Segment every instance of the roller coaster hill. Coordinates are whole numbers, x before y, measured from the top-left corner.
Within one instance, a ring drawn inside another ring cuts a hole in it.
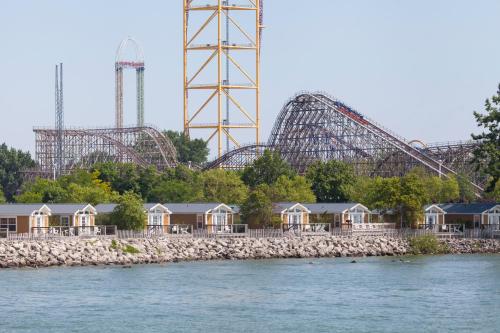
[[[486,180],[475,172],[470,162],[476,143],[470,141],[452,142],[426,145],[417,140],[409,141],[384,127],[361,113],[323,92],[300,92],[285,103],[276,120],[267,144],[252,144],[239,147],[208,163],[204,169],[219,168],[239,170],[249,164],[266,149],[277,152],[299,173],[303,174],[314,161],[338,160],[351,164],[358,175],[391,177],[403,175],[413,168],[419,166],[444,177],[460,173],[466,175],[478,193],[482,192]]]

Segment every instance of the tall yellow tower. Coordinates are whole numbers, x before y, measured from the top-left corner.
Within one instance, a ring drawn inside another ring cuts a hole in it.
[[[260,40],[262,25],[262,0],[239,0],[240,4],[229,4],[229,0],[212,0],[210,5],[204,0],[199,6],[196,0],[184,0],[183,34],[184,66],[184,133],[189,136],[193,130],[204,130],[206,141],[216,140],[218,158],[223,154],[224,140],[239,148],[241,137],[248,138],[248,131],[254,132],[255,138],[247,139],[259,143],[260,111]],[[232,68],[230,80],[228,73]],[[231,31],[231,40],[229,40],[229,31]],[[243,135],[246,130],[247,136]]]

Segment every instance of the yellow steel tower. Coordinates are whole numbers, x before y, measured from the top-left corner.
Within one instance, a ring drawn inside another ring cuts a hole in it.
[[[229,139],[236,147],[240,146],[238,135],[242,134],[240,130],[255,131],[255,142],[259,144],[259,109],[260,39],[262,24],[262,0],[239,0],[240,4],[229,4],[229,0],[212,0],[212,4],[206,4],[207,0],[201,5],[196,4],[197,0],[184,0],[184,6],[184,124],[185,135],[190,135],[190,131],[196,129],[205,129],[207,141],[216,139],[217,153],[220,158],[223,152],[223,139]],[[242,82],[230,82],[225,75],[229,70],[229,63]],[[226,41],[224,31],[230,27],[242,38]],[[233,123],[224,118],[230,103]],[[240,54],[243,60],[239,61]]]

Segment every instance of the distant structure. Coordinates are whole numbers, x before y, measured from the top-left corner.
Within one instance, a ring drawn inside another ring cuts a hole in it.
[[[193,130],[207,129],[206,137],[207,141],[216,140],[217,156],[222,156],[224,146],[228,147],[229,140],[234,146],[239,147],[242,132],[250,130],[255,132],[255,141],[259,143],[260,113],[260,44],[262,25],[262,0],[246,1],[242,4],[231,4],[226,0],[213,0],[211,4],[195,5],[193,0],[184,0],[184,17],[183,21],[184,41],[184,131],[189,137]],[[245,55],[253,57],[242,65],[239,56]],[[229,66],[235,68],[230,80],[242,80],[239,82],[229,82]],[[229,29],[233,30],[231,44],[229,40]],[[231,103],[231,123],[229,120]],[[225,137],[226,143],[222,142]]]
[[[140,127],[144,126],[144,72],[145,68],[143,50],[135,39],[129,36],[122,41],[117,49],[115,65],[115,81],[116,91],[115,102],[116,106],[115,119],[115,124],[116,128],[123,128],[123,70],[129,68],[136,69],[137,111],[137,126]],[[131,61],[123,59],[123,53],[129,44],[133,45],[135,52],[135,59]]]
[[[37,176],[50,178],[53,170],[58,166],[61,175],[67,174],[76,169],[89,169],[94,164],[100,162],[113,162],[132,163],[143,167],[154,166],[158,171],[177,166],[177,155],[176,150],[171,141],[161,132],[150,126],[141,127],[107,128],[90,129],[86,128],[65,128],[62,132],[57,129],[34,128],[35,136],[35,154],[38,167]],[[64,154],[62,160],[57,160],[53,152],[57,150],[61,138]]]
[[[255,144],[237,148],[206,165],[206,169],[212,168],[241,169],[252,161],[265,149],[276,151],[299,173],[304,173],[311,164],[317,161],[339,160],[351,164],[359,175],[390,177],[403,175],[416,166],[421,166],[443,177],[459,173],[466,174],[477,192],[482,191],[483,179],[475,173],[469,162],[475,145],[473,142],[458,142],[417,146],[415,141],[408,141],[338,100],[324,93],[301,92],[290,99],[279,113],[268,141],[267,145]]]
[[[56,142],[53,175],[54,179],[60,176],[62,172],[63,164],[63,140],[64,118],[63,95],[63,64],[61,63],[55,66],[55,120],[56,138]]]

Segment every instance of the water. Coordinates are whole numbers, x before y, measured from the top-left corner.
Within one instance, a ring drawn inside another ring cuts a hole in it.
[[[161,265],[134,266],[130,268],[112,267],[25,269],[0,271],[0,332],[280,332],[500,332],[500,255],[480,256],[463,256],[407,257],[403,263],[397,258],[358,258],[356,263],[350,263],[351,259],[338,259],[198,262]]]

